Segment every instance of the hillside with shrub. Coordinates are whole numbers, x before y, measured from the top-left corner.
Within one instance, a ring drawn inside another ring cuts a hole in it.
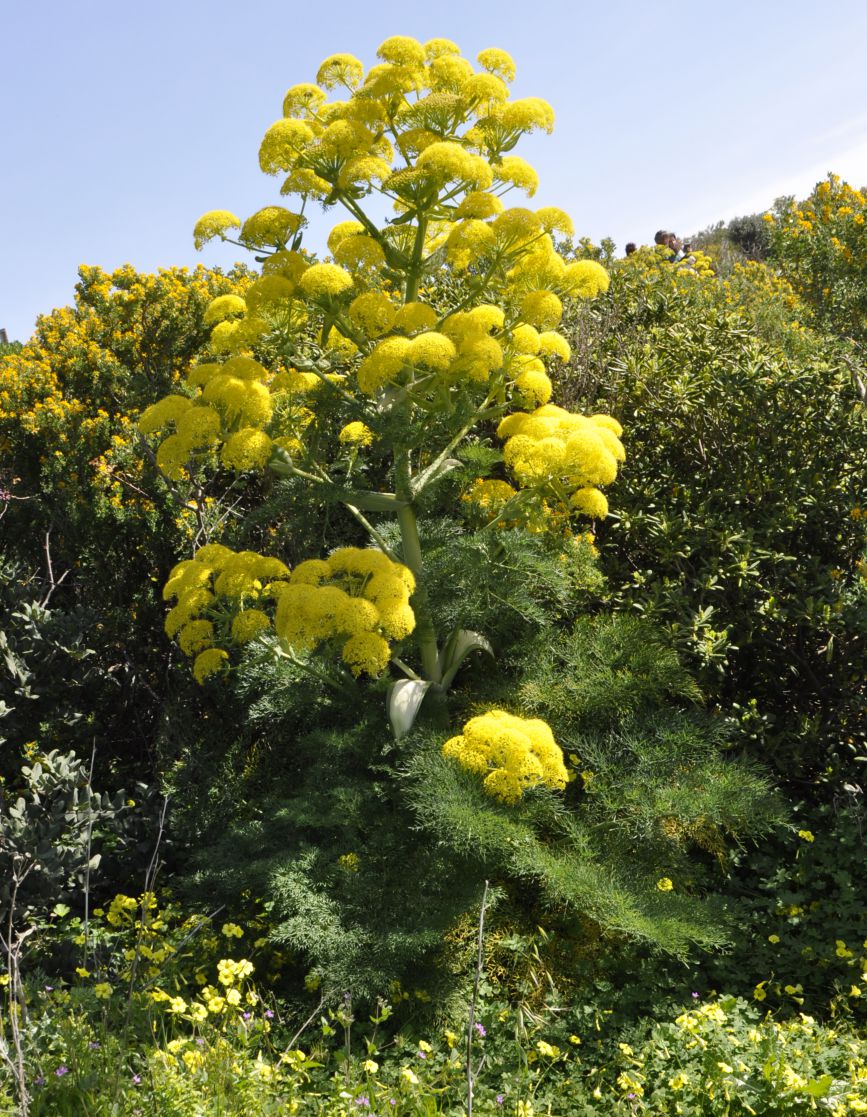
[[[72,305],[43,314],[32,337],[0,352],[0,1115],[318,1115],[844,1114],[867,1112],[867,897],[862,864],[867,723],[867,318],[867,196],[832,174],[808,196],[706,231],[682,260],[660,246],[616,258],[612,242],[595,247],[558,207],[533,207],[539,176],[515,150],[524,135],[552,132],[554,110],[538,97],[510,98],[515,63],[500,49],[466,60],[449,40],[386,40],[371,68],[347,53],[326,58],[313,81],[290,87],[258,155],[282,200],[246,217],[210,210],[194,225],[195,246],[226,240],[247,260],[232,269],[80,270]],[[307,245],[305,209],[318,204],[336,217],[326,246]]]

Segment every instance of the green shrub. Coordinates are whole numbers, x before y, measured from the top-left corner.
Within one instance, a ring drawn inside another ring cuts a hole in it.
[[[731,712],[759,757],[771,759],[784,777],[799,780],[860,771],[854,758],[865,754],[867,651],[863,638],[867,604],[864,558],[863,465],[867,412],[853,384],[847,360],[817,335],[796,326],[797,302],[758,265],[727,282],[682,271],[641,252],[617,267],[608,296],[573,317],[576,357],[560,384],[568,399],[618,413],[627,427],[630,452],[618,508],[598,530],[613,603],[665,626],[699,673],[700,683],[714,705]]]

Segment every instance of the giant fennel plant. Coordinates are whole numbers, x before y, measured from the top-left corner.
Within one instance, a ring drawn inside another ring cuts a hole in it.
[[[450,41],[391,37],[370,70],[348,53],[327,58],[313,83],[292,86],[259,149],[260,166],[297,205],[267,206],[243,221],[228,211],[207,212],[194,228],[198,247],[217,236],[257,252],[262,274],[244,292],[217,297],[208,308],[211,359],[190,368],[185,388],[147,407],[138,423],[167,479],[197,495],[209,473],[259,478],[263,512],[250,505],[234,537],[212,538],[172,570],[163,594],[171,606],[165,626],[207,688],[230,676],[273,757],[255,809],[217,818],[204,874],[217,883],[244,861],[246,879],[269,891],[280,938],[309,958],[315,982],[373,990],[441,951],[443,936],[476,901],[485,878],[513,886],[513,903],[589,918],[601,929],[644,939],[680,953],[724,936],[702,877],[728,832],[761,831],[776,814],[759,775],[720,759],[717,735],[683,705],[696,697],[676,659],[646,632],[587,621],[570,633],[576,602],[594,586],[591,524],[609,513],[605,494],[625,456],[616,418],[570,412],[552,402],[551,366],[569,360],[570,347],[558,329],[565,301],[604,294],[609,276],[597,261],[564,259],[552,238],[574,232],[570,218],[558,208],[506,204],[517,193],[533,197],[538,175],[513,150],[523,135],[553,128],[553,110],[540,98],[511,99],[514,62],[502,49],[483,50],[476,69]],[[346,211],[327,239],[330,257],[321,261],[301,248],[307,206]],[[571,677],[594,672],[609,703],[595,719]],[[236,547],[268,520],[279,554]],[[320,551],[297,555],[297,538],[311,539],[310,515],[321,515]]]

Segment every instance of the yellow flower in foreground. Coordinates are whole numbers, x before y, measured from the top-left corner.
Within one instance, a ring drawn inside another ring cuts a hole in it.
[[[810,843],[814,842],[815,838],[812,832],[808,830],[798,830],[798,837],[807,842]]]
[[[755,988],[753,994],[754,999],[758,1001],[764,1001],[767,995],[764,987],[767,982],[760,982]]]
[[[673,890],[674,886],[672,880],[666,877],[663,877],[656,882],[656,888],[662,892],[669,892]]]
[[[107,1000],[111,997],[113,990],[111,985],[105,982],[96,984],[93,991],[96,997],[100,999]]]
[[[86,978],[90,976],[90,971],[89,971],[83,967],[77,967],[75,972],[78,976],[82,978]]]
[[[202,683],[204,679],[220,671],[228,660],[228,653],[221,649],[211,648],[200,653],[196,658],[193,668],[193,673],[198,683]]]
[[[369,1074],[374,1075],[379,1071],[379,1064],[375,1061],[371,1059],[368,1059],[363,1062],[362,1067],[365,1072]]]
[[[516,803],[527,788],[541,784],[554,789],[563,789],[568,781],[562,751],[556,742],[549,726],[539,719],[527,719],[496,709],[470,719],[464,726],[461,735],[448,739],[441,752],[472,773],[482,777],[485,791],[506,803]]]
[[[222,934],[227,937],[234,937],[239,938],[243,936],[243,930],[237,925],[228,921],[222,927]]]
[[[771,944],[776,944],[780,942],[780,936],[776,935],[777,934],[773,934],[768,936],[768,942],[773,943]]]
[[[418,1085],[419,1080],[415,1073],[408,1066],[401,1069],[401,1076],[405,1081],[411,1085]]]

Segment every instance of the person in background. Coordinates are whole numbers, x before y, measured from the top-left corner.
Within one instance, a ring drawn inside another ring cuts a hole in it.
[[[625,247],[625,253],[627,257],[631,256],[636,250],[636,246],[635,242],[628,242]]]
[[[670,249],[672,254],[670,258],[670,262],[675,265],[679,264],[684,258],[685,254],[682,242],[674,232],[667,234],[666,246]]]

